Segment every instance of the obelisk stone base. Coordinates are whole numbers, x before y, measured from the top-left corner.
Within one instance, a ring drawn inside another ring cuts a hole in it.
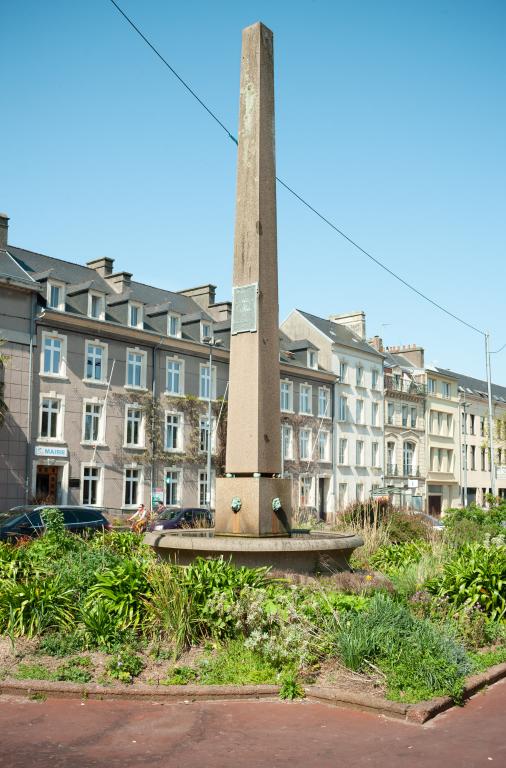
[[[215,527],[216,535],[261,537],[270,536],[288,536],[291,528],[290,512],[291,508],[291,481],[287,479],[264,477],[226,477],[216,479],[216,500]],[[235,513],[230,506],[234,498],[240,499],[241,509]],[[281,501],[281,509],[277,511],[273,510],[273,501],[276,497]]]

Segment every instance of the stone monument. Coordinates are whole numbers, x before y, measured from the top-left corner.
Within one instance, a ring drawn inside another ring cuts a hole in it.
[[[226,477],[216,480],[216,535],[267,536],[288,535],[290,514],[290,480],[281,479],[280,410],[279,387],[280,375],[279,348],[276,187],[275,155],[273,34],[261,22],[243,29],[241,69],[233,280],[226,463]]]
[[[236,565],[267,566],[308,574],[318,569],[349,569],[349,555],[364,542],[357,535],[291,532],[290,520],[291,480],[281,479],[279,344],[274,119],[273,34],[263,24],[257,23],[243,30],[241,72],[236,215],[235,231],[226,464],[226,476],[216,481],[215,529],[148,533],[144,539],[161,557],[185,565],[200,557],[230,557]]]

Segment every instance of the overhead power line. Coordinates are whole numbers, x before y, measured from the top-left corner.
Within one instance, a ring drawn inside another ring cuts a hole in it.
[[[487,334],[482,330],[452,312],[428,296],[383,263],[362,247],[285,182],[276,175],[278,183],[333,230],[359,251],[387,273],[427,302],[453,319],[475,332],[485,337]],[[233,142],[238,146],[238,141],[236,137],[178,73],[168,62],[158,50],[114,0],[110,1],[127,22],[198,103],[202,106],[209,115],[222,129]]]

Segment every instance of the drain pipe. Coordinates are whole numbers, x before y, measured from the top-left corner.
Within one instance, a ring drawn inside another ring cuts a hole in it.
[[[27,442],[25,464],[25,480],[24,499],[25,505],[28,504],[29,494],[31,486],[32,466],[32,459],[31,455],[32,449],[32,399],[33,359],[34,338],[35,324],[36,295],[32,293],[31,300],[30,325],[29,358],[28,381],[27,412],[27,427],[26,436]]]

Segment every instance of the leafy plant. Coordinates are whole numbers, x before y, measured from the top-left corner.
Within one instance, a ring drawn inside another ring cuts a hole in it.
[[[487,546],[476,544],[466,544],[451,559],[443,564],[442,577],[430,580],[427,584],[427,589],[434,594],[447,597],[455,606],[468,605],[472,606],[477,605],[491,618],[495,620],[502,619],[506,614],[506,546]]]
[[[50,628],[66,628],[71,627],[74,621],[74,607],[72,603],[70,590],[63,588],[59,578],[46,577],[41,574],[38,578],[23,579],[22,581],[6,580],[0,585],[0,632],[10,633],[14,636],[23,636],[32,637]]]
[[[81,632],[76,630],[69,632],[49,632],[42,637],[38,648],[38,653],[45,654],[57,657],[65,657],[81,651],[86,647],[85,635]]]
[[[278,670],[260,654],[246,647],[241,639],[231,641],[226,645],[219,648],[216,655],[206,657],[201,661],[199,678],[201,683],[218,685],[231,684],[239,685],[254,684],[273,684],[277,683]]]
[[[160,563],[149,569],[147,576],[150,587],[151,595],[146,604],[152,627],[158,635],[168,639],[173,645],[175,656],[179,655],[184,649],[200,639],[203,633],[203,626],[198,605],[195,599],[193,590],[183,570],[171,565]]]
[[[370,557],[370,564],[379,570],[389,575],[418,562],[422,559],[423,555],[431,551],[428,543],[421,541],[409,541],[401,544],[393,544],[381,547]]]
[[[298,698],[302,698],[306,695],[304,689],[298,680],[297,674],[290,669],[281,675],[281,685],[279,695],[280,698],[286,700],[293,700]]]
[[[54,680],[65,681],[80,683],[87,683],[93,678],[90,671],[91,661],[88,657],[76,657],[59,666],[54,674]]]
[[[54,673],[42,664],[34,664],[20,663],[17,668],[14,677],[21,680],[25,679],[46,680],[54,680]]]
[[[88,614],[93,614],[95,606],[99,604],[114,617],[118,629],[135,628],[142,627],[146,619],[146,601],[150,595],[150,590],[146,575],[146,565],[140,561],[133,558],[122,561],[116,566],[97,575],[95,584],[90,587],[84,601],[84,607]]]
[[[126,683],[131,683],[136,676],[140,674],[144,666],[143,659],[127,650],[122,650],[114,655],[107,664],[106,669],[108,675],[113,678]]]
[[[198,671],[192,667],[186,666],[177,667],[177,666],[169,670],[167,677],[163,682],[164,685],[185,685],[196,680],[198,676]]]

